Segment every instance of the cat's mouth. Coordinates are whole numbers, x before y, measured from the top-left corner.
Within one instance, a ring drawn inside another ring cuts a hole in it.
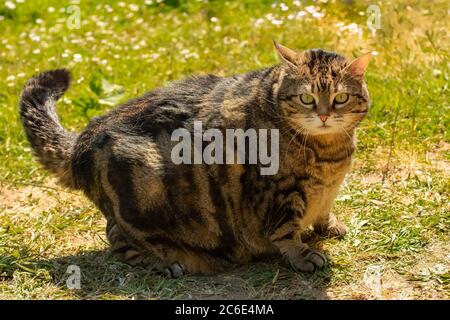
[[[312,126],[310,130],[310,131],[313,135],[334,134],[339,132],[338,128],[335,124],[331,123],[323,123],[319,124],[316,124],[316,126]]]

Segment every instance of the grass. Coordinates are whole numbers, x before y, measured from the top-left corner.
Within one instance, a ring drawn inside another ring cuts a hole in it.
[[[156,299],[196,298],[339,299],[450,299],[449,126],[448,1],[383,1],[378,3],[381,10],[381,28],[373,35],[366,25],[368,1],[355,1],[285,2],[288,9],[278,1],[146,1],[135,1],[137,6],[116,2],[109,5],[86,0],[80,1],[81,29],[70,29],[67,25],[69,2],[44,0],[20,2],[0,2],[0,299],[112,299],[145,298]],[[187,277],[180,280],[166,279],[142,269],[128,267],[108,256],[104,232],[105,224],[100,212],[79,193],[57,187],[50,175],[41,169],[32,157],[18,118],[18,98],[24,82],[36,72],[65,66],[73,72],[74,84],[59,104],[58,111],[65,127],[80,131],[90,118],[112,109],[114,105],[171,81],[195,73],[210,73],[225,75],[243,72],[277,63],[271,44],[272,38],[285,45],[299,49],[319,47],[354,56],[369,50],[379,52],[368,70],[367,79],[372,99],[370,114],[358,131],[359,144],[354,166],[333,208],[350,229],[349,235],[343,240],[325,239],[310,235],[310,242],[324,249],[330,259],[329,267],[313,274],[297,274],[288,269],[279,261],[268,260],[235,269],[214,277]],[[72,264],[81,266],[81,290],[68,290],[66,268]]]

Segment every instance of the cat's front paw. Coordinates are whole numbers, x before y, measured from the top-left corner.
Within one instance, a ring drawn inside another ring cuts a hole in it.
[[[296,253],[298,254],[293,255],[285,256],[286,260],[291,266],[294,270],[302,272],[312,272],[325,266],[327,262],[326,256],[322,253],[316,250],[307,247],[300,251]]]

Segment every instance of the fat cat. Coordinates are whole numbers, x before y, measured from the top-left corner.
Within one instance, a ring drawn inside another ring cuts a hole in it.
[[[70,85],[70,73],[63,68],[39,74],[26,83],[20,101],[20,114],[26,135],[40,163],[56,175],[61,183],[67,187],[82,190],[104,215],[107,221],[106,234],[112,250],[121,260],[133,265],[145,265],[173,278],[187,274],[212,274],[268,254],[279,254],[295,271],[310,272],[326,265],[326,255],[302,242],[301,233],[312,226],[315,232],[328,236],[344,236],[347,228],[330,211],[343,179],[350,168],[355,147],[354,141],[355,129],[368,112],[369,98],[364,76],[371,54],[351,60],[335,53],[317,49],[298,52],[275,43],[280,62],[276,65],[244,74],[225,77],[210,75],[191,77],[154,90],[122,105],[105,115],[91,120],[82,133],[67,132],[60,123],[54,106]],[[205,129],[279,129],[279,170],[273,175],[260,175],[260,164],[176,164],[170,159],[174,144],[170,134],[181,127],[192,133],[194,121],[200,121]]]

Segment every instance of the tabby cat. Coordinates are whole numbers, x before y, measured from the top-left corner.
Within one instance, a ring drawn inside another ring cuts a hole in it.
[[[274,44],[281,63],[268,68],[226,78],[212,75],[192,77],[152,91],[117,108],[106,115],[93,119],[81,134],[69,133],[61,125],[55,110],[56,102],[70,86],[70,73],[63,69],[44,72],[29,80],[24,88],[20,103],[20,114],[27,137],[37,157],[44,167],[56,174],[63,185],[80,190],[98,207],[107,219],[106,233],[112,249],[122,260],[134,265],[146,265],[174,278],[186,274],[211,274],[268,254],[279,254],[296,271],[313,271],[326,265],[326,256],[301,241],[301,232],[312,226],[317,233],[329,236],[343,236],[347,229],[330,211],[341,184],[351,165],[355,129],[368,112],[369,96],[363,77],[371,56],[367,54],[351,61],[335,53],[316,49],[299,53],[281,45]],[[201,121],[204,129],[255,128],[279,129],[279,171],[273,175],[260,175],[259,164],[174,164],[171,160],[171,151],[174,145],[170,135],[176,128],[185,128],[192,132],[194,121]]]

